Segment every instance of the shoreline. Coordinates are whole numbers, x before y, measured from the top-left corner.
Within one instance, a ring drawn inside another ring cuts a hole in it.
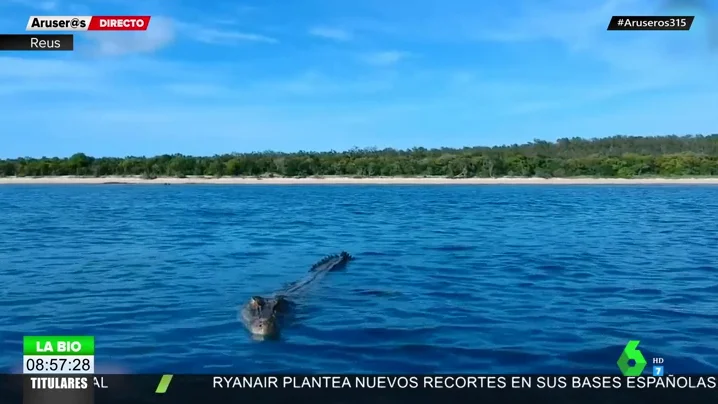
[[[356,185],[522,185],[668,185],[718,185],[718,177],[702,178],[635,178],[631,179],[611,178],[536,178],[514,177],[492,178],[457,178],[435,177],[369,177],[357,178],[336,176],[297,178],[265,177],[223,177],[219,178],[198,176],[182,178],[172,177],[160,177],[153,179],[145,179],[139,176],[115,177],[116,176],[100,177],[50,176],[46,177],[0,177],[0,185],[158,185],[196,185],[205,184],[228,185]]]

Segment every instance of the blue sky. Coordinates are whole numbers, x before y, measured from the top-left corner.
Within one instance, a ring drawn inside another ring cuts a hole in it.
[[[267,150],[341,150],[353,147],[428,147],[505,144],[564,137],[600,137],[618,134],[644,135],[718,133],[718,42],[715,0],[671,0],[670,4],[654,0],[508,0],[497,2],[466,0],[266,0],[254,2],[178,0],[5,0],[0,3],[0,31],[22,34],[29,15],[153,15],[148,32],[83,33],[77,36],[75,52],[0,53],[0,103],[3,126],[0,132],[0,157],[37,156],[66,156],[80,151],[97,156],[151,155],[168,153],[205,154]],[[611,15],[680,14],[698,15],[691,32],[606,32]]]

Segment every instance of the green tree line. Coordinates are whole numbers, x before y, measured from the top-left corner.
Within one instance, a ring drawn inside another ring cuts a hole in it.
[[[275,152],[236,153],[202,157],[177,154],[148,157],[131,156],[122,158],[102,157],[97,158],[78,153],[68,158],[51,157],[6,159],[0,161],[0,176],[142,176],[146,178],[200,176],[276,176],[280,177],[343,176],[359,177],[386,176],[500,177],[507,176],[536,177],[574,177],[581,176],[604,177],[671,176],[718,176],[718,133],[707,136],[671,136],[647,137],[617,136],[599,139],[565,138],[552,142],[538,140],[525,144],[488,147],[443,148],[437,149],[415,148],[405,150],[367,148],[344,151],[283,153]]]

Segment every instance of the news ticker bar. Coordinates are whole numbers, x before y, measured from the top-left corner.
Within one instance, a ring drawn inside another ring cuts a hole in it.
[[[0,375],[0,394],[3,404],[140,404],[144,403],[169,404],[216,402],[282,403],[311,402],[357,404],[370,402],[417,403],[455,402],[464,403],[508,402],[593,403],[632,404],[666,402],[715,403],[718,398],[717,375],[703,375],[656,377],[650,376],[628,377],[608,375],[488,375],[482,376],[450,375],[225,375]]]
[[[148,29],[151,20],[151,16],[30,16],[27,24],[26,31],[143,31]]]
[[[610,21],[607,30],[646,30],[689,31],[696,16],[613,16]]]
[[[74,38],[73,34],[41,34],[37,35],[25,34],[0,34],[0,51],[74,51]]]

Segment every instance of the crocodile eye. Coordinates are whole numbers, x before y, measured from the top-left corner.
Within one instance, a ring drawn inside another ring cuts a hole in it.
[[[265,299],[259,296],[255,296],[251,298],[251,304],[257,307],[262,307],[265,303]]]

